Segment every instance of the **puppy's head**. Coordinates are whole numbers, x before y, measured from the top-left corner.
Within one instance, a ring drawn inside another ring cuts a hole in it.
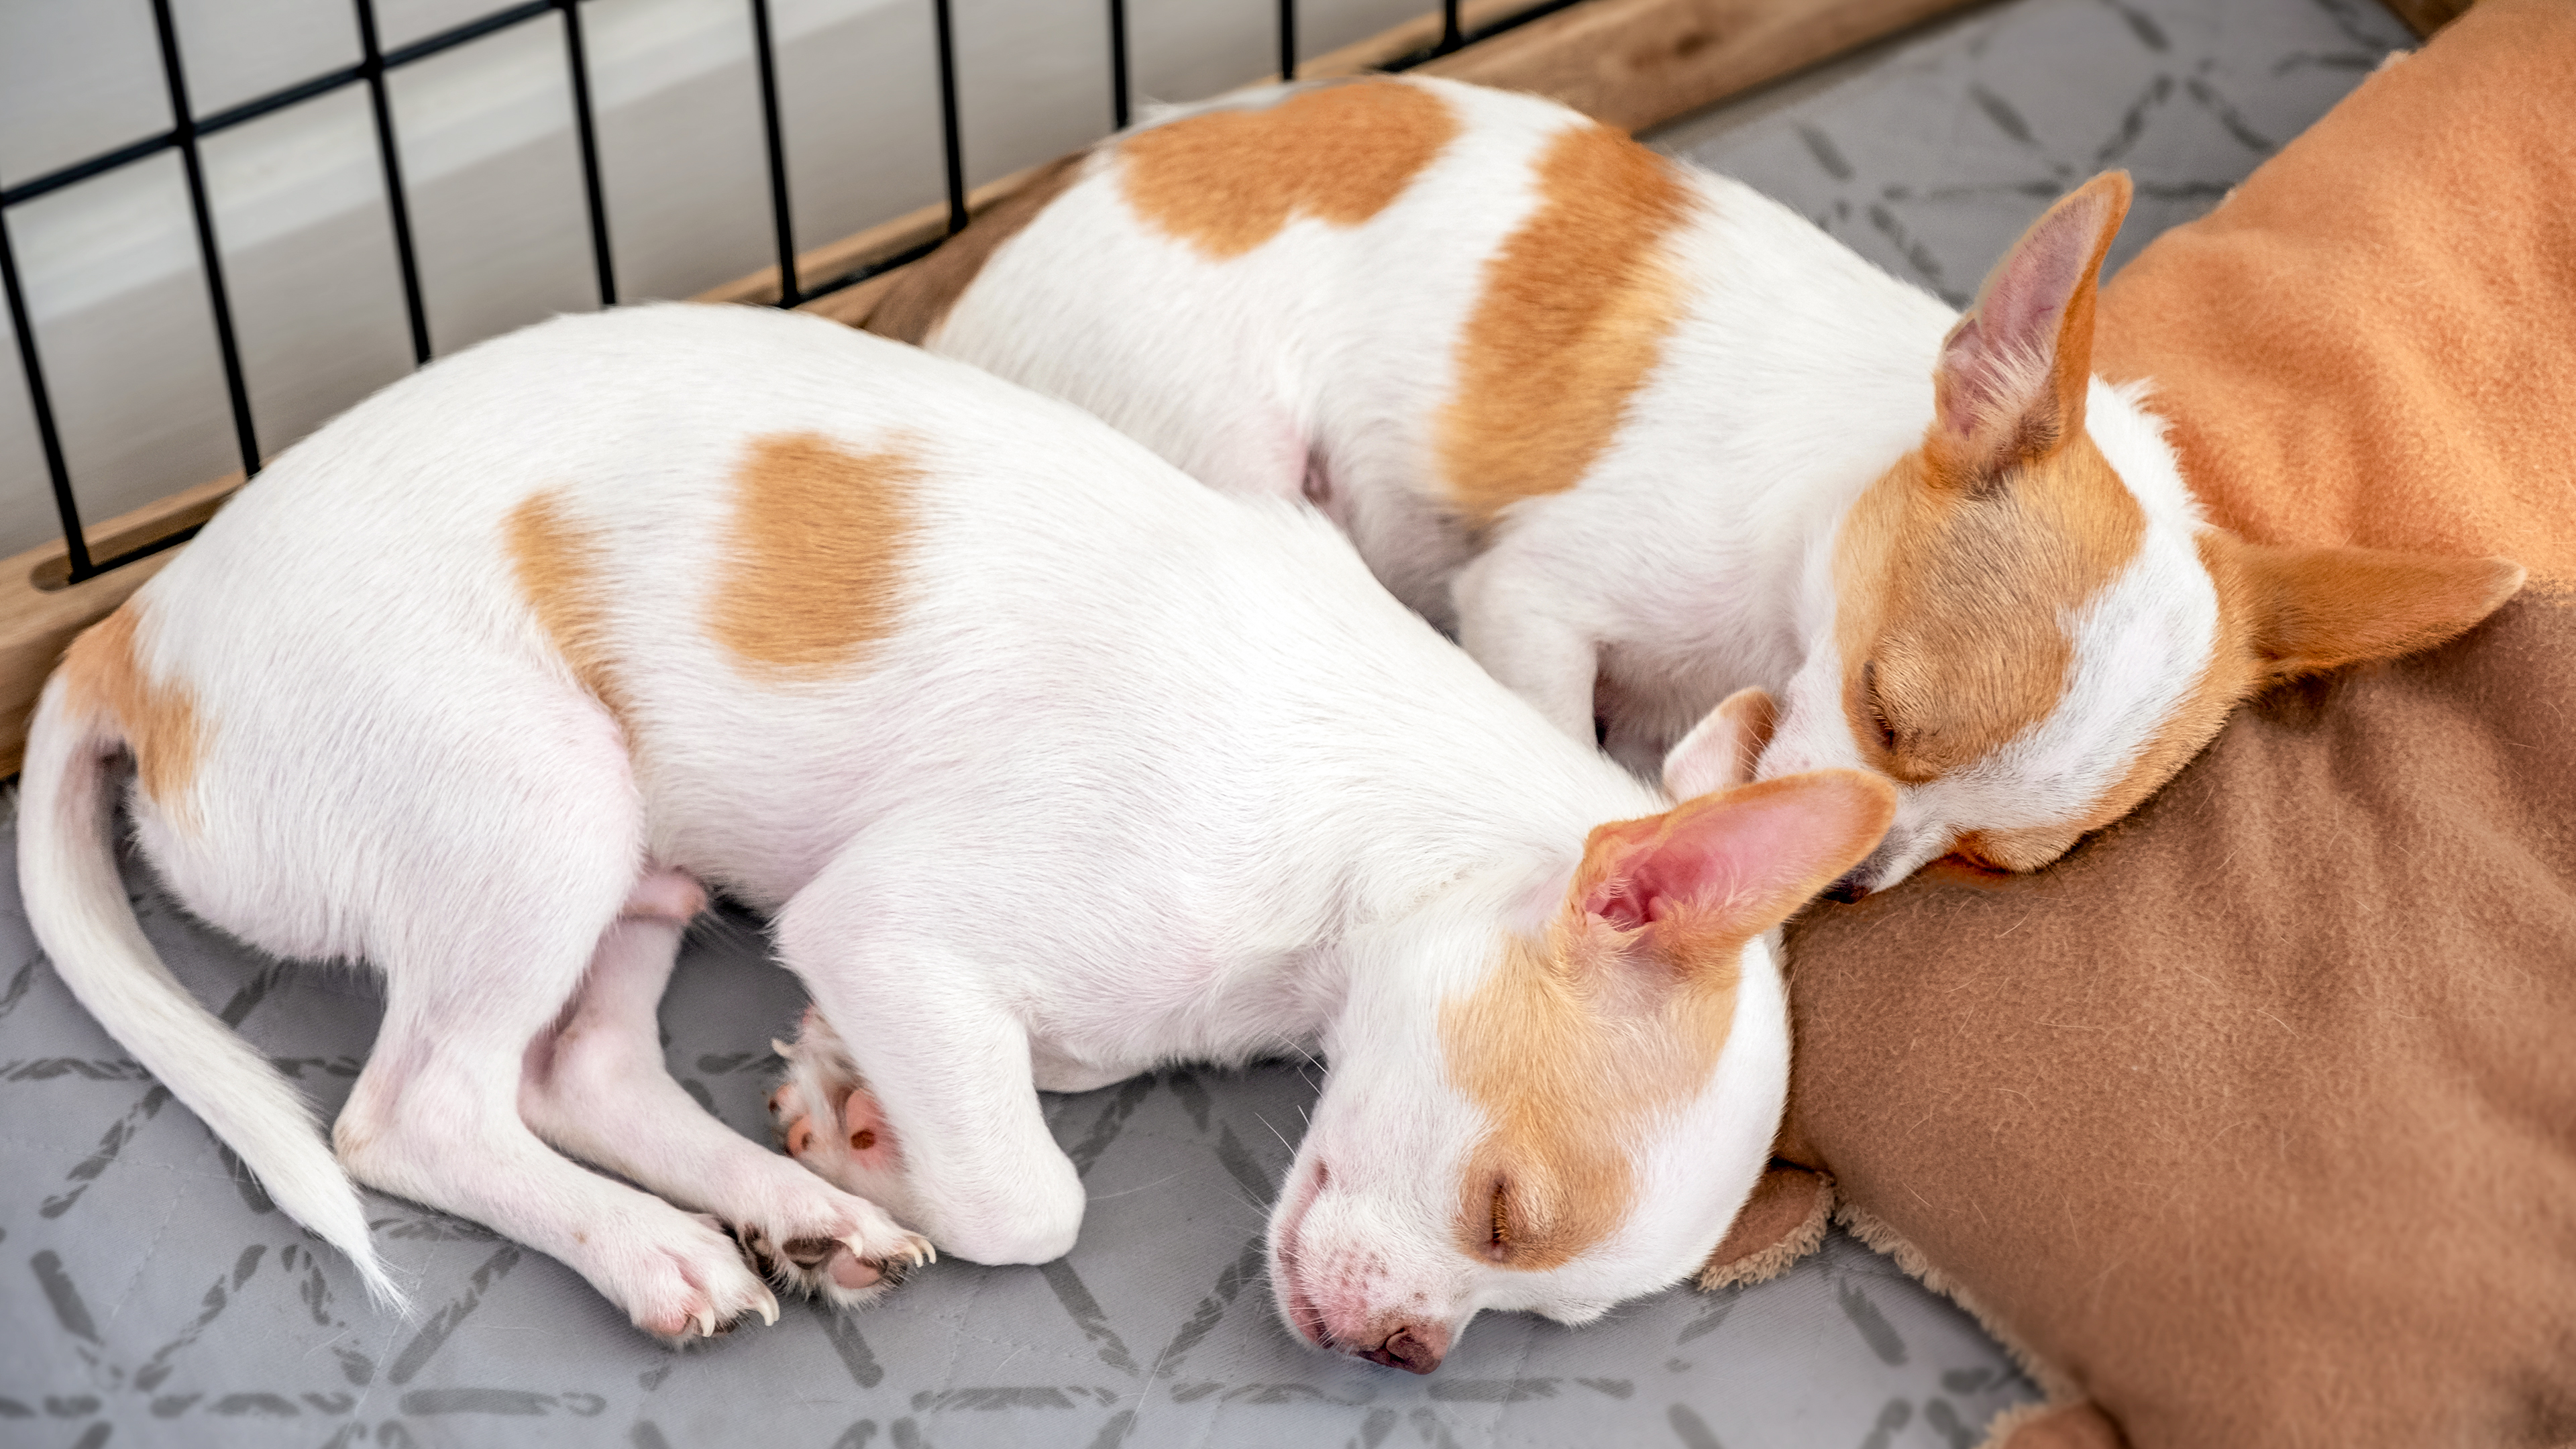
[[[1873,775],[1839,771],[1772,780],[1690,800],[1664,814],[1595,828],[1574,868],[1545,880],[1461,885],[1444,917],[1355,939],[1351,994],[1326,1044],[1332,1068],[1269,1227],[1272,1284],[1282,1316],[1308,1343],[1427,1374],[1479,1309],[1529,1310],[1580,1323],[1624,1299],[1664,1287],[1703,1265],[1766,1164],[1785,1096],[1788,1055],[1785,1002],[1769,930],[1871,849],[1893,812],[1894,790]],[[1733,761],[1737,742],[1699,732],[1695,747]]]
[[[2011,249],[1945,342],[1935,372],[1936,417],[1921,443],[1852,505],[1833,544],[1831,640],[1813,650],[1786,692],[1780,726],[1758,768],[1765,777],[1832,767],[1872,769],[1900,786],[1899,813],[1883,844],[1834,893],[1850,898],[1894,883],[1944,853],[1992,868],[2026,872],[2058,858],[2084,834],[2129,812],[2201,749],[2237,702],[2276,679],[2432,646],[2486,617],[2519,587],[2523,571],[2505,560],[2254,546],[2200,523],[2153,420],[2089,373],[2098,271],[2130,199],[2126,175],[2111,172],[2062,199]]]

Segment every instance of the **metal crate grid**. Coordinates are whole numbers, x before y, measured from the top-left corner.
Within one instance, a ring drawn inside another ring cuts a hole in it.
[[[197,532],[193,525],[101,559],[90,553],[6,219],[8,209],[173,149],[178,151],[244,478],[258,474],[262,459],[198,145],[200,139],[362,83],[368,88],[386,205],[416,365],[433,356],[387,79],[390,72],[511,28],[559,15],[599,303],[612,306],[618,298],[579,0],[526,0],[388,51],[380,45],[375,0],[353,0],[361,59],[203,117],[192,109],[171,0],[150,0],[172,125],[168,129],[13,185],[0,184],[0,276],[74,584],[184,542]],[[773,305],[790,308],[916,260],[966,225],[969,217],[959,116],[957,70],[950,0],[930,0],[935,28],[947,217],[944,235],[808,287],[797,265],[769,0],[748,0],[781,290]],[[1441,0],[1441,33],[1436,43],[1379,67],[1400,72],[1577,2],[1544,0],[1472,31],[1461,27],[1460,0]],[[1124,130],[1131,120],[1126,0],[1107,0],[1113,127]],[[1294,80],[1298,70],[1297,0],[1278,0],[1277,15],[1279,75]]]

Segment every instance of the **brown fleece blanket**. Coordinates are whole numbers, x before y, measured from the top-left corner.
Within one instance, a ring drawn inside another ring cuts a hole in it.
[[[2243,710],[2207,753],[2141,810],[2035,877],[1972,881],[1942,866],[1858,905],[1817,907],[1790,931],[1798,1053],[1783,1156],[1831,1174],[1849,1224],[1964,1301],[2032,1361],[2054,1404],[1995,1426],[2010,1446],[2538,1446],[2576,1443],[2576,24],[2567,0],[2484,0],[2414,56],[2389,65],[2210,215],[2155,242],[2104,295],[2100,364],[2114,377],[2155,377],[2191,477],[2218,519],[2257,539],[2507,554],[2533,568],[2535,588],[2442,650],[2277,691]],[[1768,1270],[1821,1230],[1813,1178],[1787,1175],[1731,1241],[1737,1278]]]

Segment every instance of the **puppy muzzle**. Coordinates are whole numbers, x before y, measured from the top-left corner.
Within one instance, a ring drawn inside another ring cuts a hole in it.
[[[1437,1369],[1445,1356],[1450,1336],[1447,1327],[1438,1324],[1422,1325],[1407,1323],[1394,1328],[1376,1348],[1343,1347],[1343,1351],[1380,1365],[1400,1368],[1418,1375],[1426,1375]]]

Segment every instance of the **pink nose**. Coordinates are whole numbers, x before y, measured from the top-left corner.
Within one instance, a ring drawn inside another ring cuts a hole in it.
[[[1399,1327],[1389,1334],[1379,1347],[1355,1351],[1358,1356],[1381,1365],[1401,1368],[1415,1374],[1429,1374],[1440,1366],[1448,1345],[1448,1333],[1445,1327],[1425,1327],[1408,1324]]]

